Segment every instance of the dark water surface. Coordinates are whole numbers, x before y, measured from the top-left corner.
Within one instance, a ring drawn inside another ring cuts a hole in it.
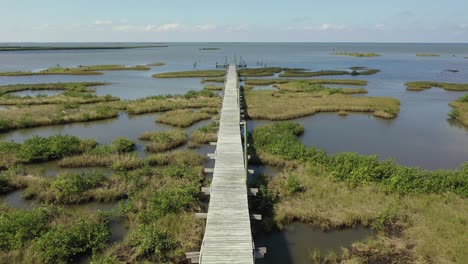
[[[255,242],[255,247],[267,247],[267,252],[265,259],[255,262],[261,264],[305,264],[312,263],[312,255],[315,250],[319,250],[322,257],[326,256],[328,252],[333,251],[339,256],[341,252],[342,248],[348,248],[353,242],[362,241],[372,236],[372,231],[369,229],[361,228],[324,232],[313,228],[305,224],[295,223],[285,227],[282,231],[275,232],[267,234],[261,234],[256,237]]]

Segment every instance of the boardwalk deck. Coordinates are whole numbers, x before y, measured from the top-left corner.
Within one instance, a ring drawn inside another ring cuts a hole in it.
[[[236,65],[230,65],[228,69],[220,121],[217,145],[215,156],[215,166],[213,172],[213,179],[210,189],[210,201],[207,216],[206,229],[200,253],[200,263],[206,264],[215,263],[254,263],[253,245],[248,204],[248,193],[245,178],[244,154],[242,145],[240,129],[240,108],[238,100],[238,79]]]

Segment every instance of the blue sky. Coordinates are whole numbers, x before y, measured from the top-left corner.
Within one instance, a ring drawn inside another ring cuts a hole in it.
[[[334,0],[324,1],[302,0],[290,1],[238,0],[234,1],[214,0],[185,1],[179,0],[160,1],[156,0],[26,0],[0,0],[0,42],[33,41],[41,42],[108,41],[209,41],[273,41],[288,42],[292,41],[333,42],[468,42],[468,0],[429,1],[413,0],[372,1],[368,0]]]

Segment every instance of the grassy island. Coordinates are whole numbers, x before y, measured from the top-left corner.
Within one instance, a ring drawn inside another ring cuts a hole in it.
[[[199,121],[210,119],[212,115],[208,113],[204,112],[197,112],[189,109],[180,110],[170,111],[165,113],[157,118],[156,121],[157,122],[170,125],[184,128],[192,125]]]
[[[222,48],[212,47],[207,47],[203,48],[199,48],[199,50],[204,51],[216,50],[220,50]]]
[[[333,52],[332,55],[340,56],[344,56],[361,57],[377,57],[381,56],[381,54],[373,53],[365,53],[347,52]]]
[[[450,83],[439,82],[425,81],[418,81],[414,82],[406,82],[407,90],[412,91],[422,91],[427,89],[431,89],[433,87],[441,88],[450,91],[468,91],[468,84]]]
[[[439,54],[427,53],[420,53],[416,54],[416,56],[421,57],[440,57],[440,56]]]
[[[166,63],[162,62],[157,62],[153,63],[147,64],[147,66],[153,66],[158,67],[166,65]]]
[[[246,100],[248,108],[248,113],[251,118],[256,119],[279,120],[288,120],[310,115],[320,112],[337,112],[341,111],[352,112],[369,112],[378,117],[390,119],[395,118],[399,111],[399,101],[393,98],[375,97],[353,97],[342,93],[333,89],[321,89],[321,90],[310,92],[305,92],[285,93],[268,90],[250,91],[246,91]]]
[[[253,77],[268,76],[272,76],[277,73],[279,73],[283,71],[283,69],[279,67],[266,67],[264,68],[251,68],[239,69],[238,72],[240,77]]]
[[[221,70],[195,70],[193,71],[169,72],[154,74],[153,77],[158,78],[183,78],[202,77],[220,77],[225,75],[227,71]]]
[[[0,51],[30,51],[53,50],[97,50],[130,49],[148,48],[152,48],[169,47],[166,45],[149,45],[147,46],[0,46]]]
[[[303,79],[305,80],[291,79],[278,78],[276,79],[248,79],[244,80],[245,85],[260,86],[265,85],[282,84],[290,82],[299,81],[303,81],[307,82],[311,84],[329,84],[348,85],[352,85],[363,86],[367,85],[367,81],[363,80],[351,80],[329,79]]]
[[[283,91],[294,92],[308,92],[315,93],[324,92],[330,94],[338,93],[345,94],[358,94],[367,93],[367,90],[363,88],[331,88],[324,86],[320,84],[314,84],[304,80],[302,81],[294,81],[283,84],[276,84],[273,86]]]
[[[458,121],[465,126],[468,127],[468,94],[467,94],[463,96],[450,103],[450,106],[454,109],[449,113],[449,117]]]
[[[313,72],[301,70],[287,70],[283,73],[278,76],[281,77],[314,77],[318,76],[337,75],[351,75],[355,76],[360,75],[372,75],[380,72],[380,70],[374,69],[362,69],[358,70],[354,69],[352,71],[338,70],[329,70],[313,71]]]
[[[104,74],[100,71],[107,71],[130,70],[148,70],[151,69],[143,65],[132,66],[116,65],[95,65],[91,66],[82,66],[67,68],[69,67],[61,67],[59,66],[51,68],[36,72],[27,71],[5,72],[0,72],[0,76],[22,76],[45,75],[100,75]]]
[[[119,111],[123,111],[133,115],[149,113],[164,112],[173,110],[186,109],[219,108],[221,99],[210,91],[201,91],[199,92],[191,91],[184,95],[174,96],[170,95],[166,96],[153,96],[136,100],[118,101],[109,101],[98,103],[89,103],[78,101],[72,102],[67,98],[63,103],[55,102],[52,104],[30,105],[16,105],[0,112],[0,132],[22,128],[62,124],[93,121],[117,117]],[[55,100],[59,100],[59,97],[48,97]],[[107,97],[101,97],[106,99]]]

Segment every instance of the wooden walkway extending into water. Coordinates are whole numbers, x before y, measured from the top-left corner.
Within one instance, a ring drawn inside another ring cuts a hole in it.
[[[215,163],[213,171],[213,178],[209,193],[210,197],[205,232],[198,261],[203,264],[218,263],[254,263],[254,248],[252,236],[248,203],[248,192],[246,181],[245,155],[242,142],[240,122],[239,83],[236,65],[229,65],[226,80],[218,134],[217,147],[214,155]]]

